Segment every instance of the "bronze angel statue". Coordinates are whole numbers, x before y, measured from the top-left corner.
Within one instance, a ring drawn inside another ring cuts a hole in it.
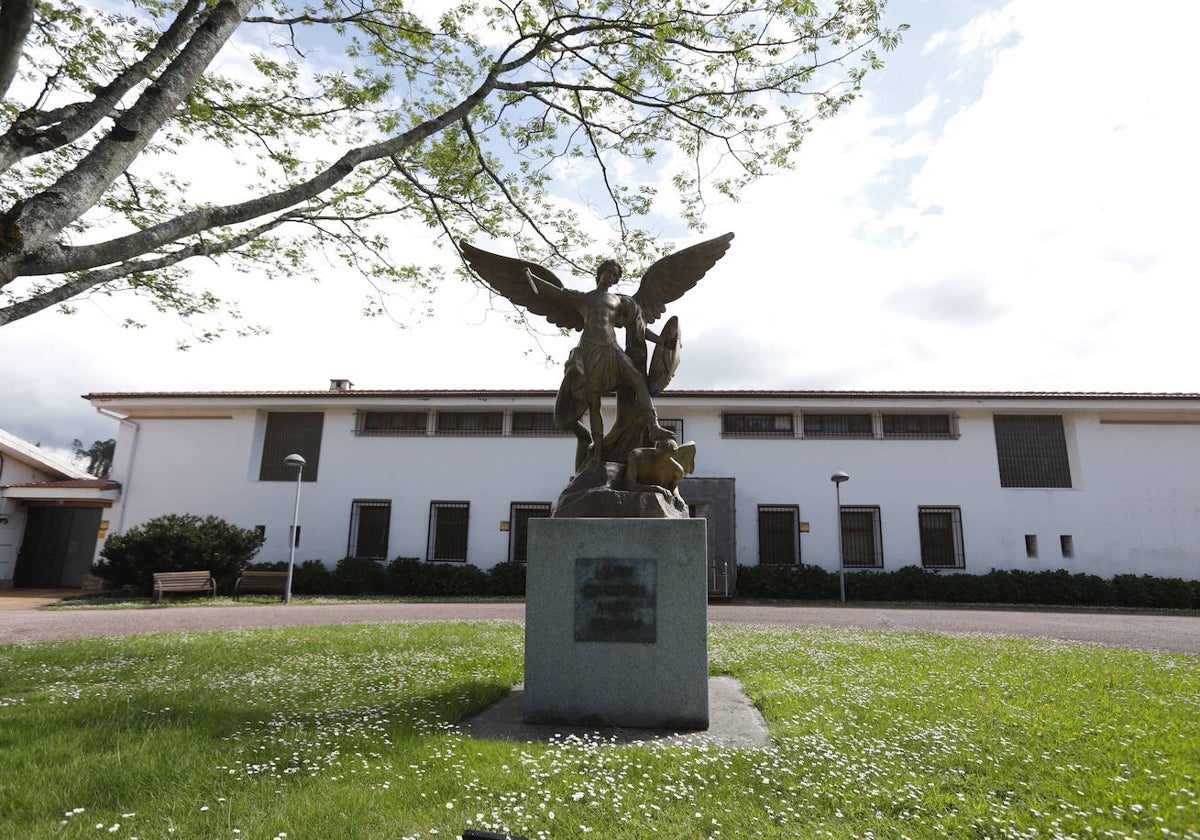
[[[569,354],[554,410],[555,425],[577,437],[576,471],[589,459],[625,464],[633,450],[674,436],[659,424],[652,400],[668,385],[677,367],[681,345],[677,318],[671,317],[658,334],[648,327],[664,314],[666,305],[682,297],[726,252],[734,235],[729,233],[660,258],[643,275],[639,288],[631,297],[611,291],[621,279],[622,269],[615,260],[605,260],[596,271],[596,289],[586,292],[567,289],[553,273],[537,264],[484,251],[462,241],[460,249],[465,260],[486,284],[513,303],[548,319],[553,325],[581,331],[579,345]],[[601,397],[617,393],[617,418],[606,435],[601,414]],[[647,341],[657,344],[653,360],[648,364]],[[625,329],[624,349],[618,342],[616,329]],[[589,424],[581,422],[586,413]]]

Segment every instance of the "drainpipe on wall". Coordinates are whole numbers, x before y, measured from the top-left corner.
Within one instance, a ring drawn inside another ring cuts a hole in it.
[[[132,427],[133,431],[133,438],[126,470],[121,482],[121,494],[118,520],[115,526],[110,532],[118,534],[123,532],[123,523],[125,516],[131,484],[130,479],[133,472],[139,437],[140,427],[138,423],[128,418],[103,407],[96,407],[97,412],[105,416],[117,420],[120,424]]]

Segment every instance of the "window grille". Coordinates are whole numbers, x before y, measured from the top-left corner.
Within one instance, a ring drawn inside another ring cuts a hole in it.
[[[421,411],[359,411],[357,415],[356,434],[362,436],[423,435],[427,433],[427,412]]]
[[[284,462],[289,454],[300,454],[306,461],[301,477],[303,482],[313,482],[317,481],[324,416],[322,412],[269,412],[267,416],[259,477],[259,481],[296,481],[297,470]]]
[[[1068,488],[1072,486],[1063,420],[1061,415],[994,415],[994,427],[1001,486],[1013,488]]]
[[[883,568],[883,561],[880,516],[879,506],[842,506],[840,513],[842,535],[843,565],[848,568]]]
[[[722,432],[724,436],[735,437],[794,437],[794,420],[793,415],[786,413],[768,414],[724,413],[722,417]]]
[[[427,548],[427,559],[431,561],[456,561],[465,562],[467,558],[467,543],[469,516],[469,501],[432,501],[430,507],[429,534]]]
[[[347,556],[377,560],[387,560],[390,527],[391,511],[391,500],[354,500],[352,505]]]
[[[849,414],[815,413],[804,412],[803,417],[803,429],[805,437],[849,438],[860,437],[873,437],[874,433],[873,428],[872,415],[868,413]]]
[[[514,411],[512,415],[512,434],[516,436],[538,436],[566,434],[561,430],[555,424],[553,412]]]
[[[438,435],[500,435],[503,430],[503,412],[438,412],[437,416],[436,429]]]
[[[965,561],[962,532],[961,513],[960,507],[919,507],[918,512],[922,566],[928,568],[965,568]]]
[[[947,414],[882,414],[882,432],[884,438],[919,439],[949,439],[957,437],[952,416]]]
[[[799,534],[799,508],[795,505],[758,505],[759,561],[760,565],[798,565],[800,561]]]
[[[540,502],[514,502],[510,504],[509,557],[509,562],[527,563],[528,537],[528,521],[533,518],[545,518],[551,515],[551,504]]]
[[[682,419],[670,418],[659,418],[658,422],[660,426],[672,432],[676,441],[680,444],[684,442],[683,434],[684,424]]]

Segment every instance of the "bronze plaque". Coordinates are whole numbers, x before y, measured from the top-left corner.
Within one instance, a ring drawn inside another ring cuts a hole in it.
[[[656,601],[657,567],[655,558],[577,558],[575,570],[575,641],[619,643],[656,643]]]

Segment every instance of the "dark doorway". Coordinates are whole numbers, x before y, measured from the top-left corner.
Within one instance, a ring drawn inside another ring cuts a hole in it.
[[[687,503],[692,516],[707,519],[709,597],[731,597],[736,586],[735,479],[731,478],[693,478],[684,478],[680,483],[679,490]]]
[[[82,588],[84,576],[91,567],[102,513],[102,508],[58,507],[28,507],[23,542],[18,553],[14,576],[14,585],[21,587],[52,588]]]

